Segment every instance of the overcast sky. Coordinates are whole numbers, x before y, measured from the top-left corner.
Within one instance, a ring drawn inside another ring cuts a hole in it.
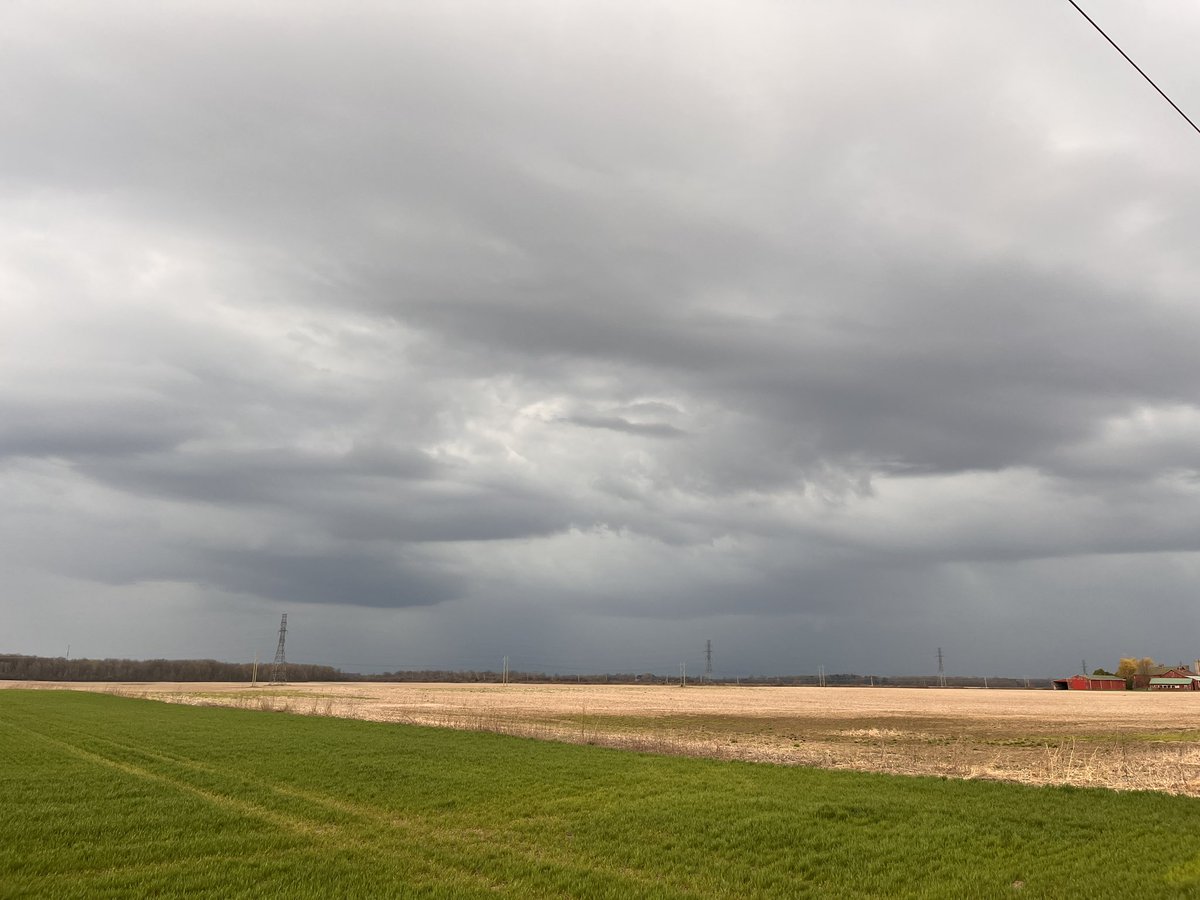
[[[434,667],[590,671],[698,671],[710,639],[717,673],[932,673],[942,645],[950,674],[1062,674],[1136,653],[1174,662],[1200,657],[1200,139],[1065,1],[631,2],[83,3],[8,2],[0,14],[0,653],[240,659],[273,654],[279,613],[289,612],[289,658],[357,670]],[[1200,116],[1200,7],[1189,0],[1090,0],[1085,7],[1193,119]]]

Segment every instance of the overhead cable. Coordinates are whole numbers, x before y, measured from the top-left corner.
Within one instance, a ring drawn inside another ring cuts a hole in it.
[[[1121,48],[1074,0],[1067,0],[1133,67],[1175,110],[1199,135],[1200,129],[1193,120],[1184,113],[1180,108]]]

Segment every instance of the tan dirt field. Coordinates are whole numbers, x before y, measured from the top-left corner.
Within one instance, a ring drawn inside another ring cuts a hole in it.
[[[1163,791],[1200,797],[1200,693],[1086,692],[949,689],[592,685],[308,683],[256,687],[233,683],[96,683],[0,682],[0,687],[87,690],[197,705],[215,705],[488,731],[654,752],[894,773]]]

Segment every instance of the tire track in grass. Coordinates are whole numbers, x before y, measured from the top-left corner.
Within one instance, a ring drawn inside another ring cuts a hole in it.
[[[138,743],[125,743],[78,730],[62,729],[121,751],[196,773],[245,783],[266,792],[288,798],[301,800],[323,809],[327,812],[355,818],[374,824],[399,829],[415,829],[421,827],[414,820],[385,812],[377,807],[353,803],[332,795],[280,784],[239,770],[235,772],[180,754],[150,749]]]
[[[235,778],[259,789],[279,795],[298,799],[357,820],[364,826],[382,827],[385,831],[371,830],[363,833],[372,838],[368,847],[361,841],[345,842],[349,835],[343,834],[342,846],[368,851],[387,860],[392,850],[386,845],[404,842],[410,849],[414,843],[439,842],[464,855],[483,846],[537,866],[551,861],[566,867],[581,865],[578,856],[565,851],[554,852],[541,845],[524,845],[516,842],[514,834],[492,829],[473,827],[463,834],[450,832],[436,826],[401,817],[370,805],[352,803],[331,795],[282,785],[240,771]],[[228,771],[184,755],[149,749],[137,743],[124,743],[76,729],[73,733],[122,751],[195,772],[228,779],[232,774]],[[612,872],[641,888],[662,887],[657,876],[651,876],[623,865]],[[475,874],[474,868],[467,870],[464,866],[477,866],[477,862],[464,861],[452,863],[455,869],[466,874]],[[707,897],[708,892],[691,892],[676,885],[673,889],[680,896]],[[430,860],[443,865],[450,864],[446,857],[425,853]],[[482,878],[481,882],[494,889],[494,883]],[[395,833],[399,829],[406,832],[403,836]]]
[[[38,731],[11,721],[0,721],[1,725],[25,734],[93,764],[115,769],[131,776],[169,787],[200,798],[220,808],[248,817],[262,820],[288,831],[310,837],[320,833],[320,829],[313,827],[313,823],[228,796],[204,789],[183,781],[171,778],[140,767],[95,753],[75,744],[55,738]]]
[[[191,773],[220,779],[231,783],[228,790],[235,790],[238,784],[251,787],[261,792],[284,798],[300,800],[322,809],[327,813],[348,817],[366,825],[380,826],[393,831],[406,831],[406,837],[415,838],[429,835],[430,827],[408,818],[392,814],[373,806],[353,803],[332,795],[280,784],[248,773],[243,770],[232,770],[205,763],[188,756],[150,749],[141,744],[124,742],[99,736],[79,729],[60,728],[61,731],[81,737],[94,744],[102,744],[117,752],[136,756]]]
[[[335,824],[314,822],[298,815],[291,815],[225,794],[199,787],[181,778],[173,778],[130,763],[111,758],[11,721],[0,721],[3,725],[88,762],[198,797],[222,809],[270,824],[310,841],[321,850],[337,849],[351,853],[366,852],[382,860],[389,860],[388,848],[379,844],[376,832],[362,832],[356,835]],[[478,872],[476,863],[470,862],[456,864],[430,851],[418,840],[403,843],[406,850],[419,855],[419,859],[409,857],[406,861],[412,874],[436,883],[446,867],[453,868],[456,873],[488,890],[496,888],[495,882]],[[104,741],[94,735],[88,735],[89,740]]]
[[[273,824],[329,849],[368,854],[385,864],[393,861],[397,849],[406,851],[410,876],[424,875],[435,884],[444,880],[447,868],[486,891],[503,891],[510,878],[488,876],[480,867],[488,861],[503,866],[506,861],[524,863],[531,875],[555,862],[564,875],[572,871],[595,872],[595,867],[582,862],[576,854],[515,842],[515,835],[493,829],[475,828],[459,831],[398,818],[374,807],[351,803],[329,795],[282,786],[241,772],[232,777],[230,772],[184,756],[174,758],[137,744],[124,743],[57,723],[56,730],[74,735],[91,744],[106,744],[115,751],[129,753],[177,768],[225,780],[238,780],[266,792],[302,800],[330,812],[360,820],[356,826],[343,822],[315,822],[301,815],[290,814],[190,783],[184,776],[173,777],[50,736],[35,729],[7,721],[2,723],[84,760],[197,796],[219,807]],[[621,867],[607,871],[627,893],[663,888],[658,876]],[[704,897],[706,893],[676,884],[671,889],[676,896]]]

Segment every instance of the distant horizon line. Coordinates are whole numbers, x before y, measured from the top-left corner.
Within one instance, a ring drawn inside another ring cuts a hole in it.
[[[573,679],[582,680],[617,678],[636,681],[647,676],[668,681],[686,680],[688,684],[707,682],[735,683],[740,680],[795,680],[810,679],[814,681],[837,682],[837,686],[847,686],[846,681],[879,679],[936,682],[942,678],[949,683],[975,682],[996,681],[1047,681],[1079,673],[1061,675],[967,674],[948,674],[930,673],[896,674],[821,671],[809,672],[707,673],[681,673],[674,671],[625,669],[564,671],[552,668],[536,669],[509,668],[508,677]],[[21,660],[57,663],[66,666],[85,663],[172,664],[212,664],[235,667],[253,667],[254,661],[226,660],[209,657],[75,657],[17,653],[0,653],[0,662]],[[502,676],[502,669],[446,666],[401,667],[369,666],[380,671],[344,668],[330,664],[289,660],[288,667],[323,669],[345,676],[367,679],[396,675],[428,674]],[[52,678],[32,679],[26,677],[15,680],[57,680]],[[13,680],[5,678],[5,672],[0,667],[0,680]],[[268,664],[260,658],[258,665],[262,667]]]

